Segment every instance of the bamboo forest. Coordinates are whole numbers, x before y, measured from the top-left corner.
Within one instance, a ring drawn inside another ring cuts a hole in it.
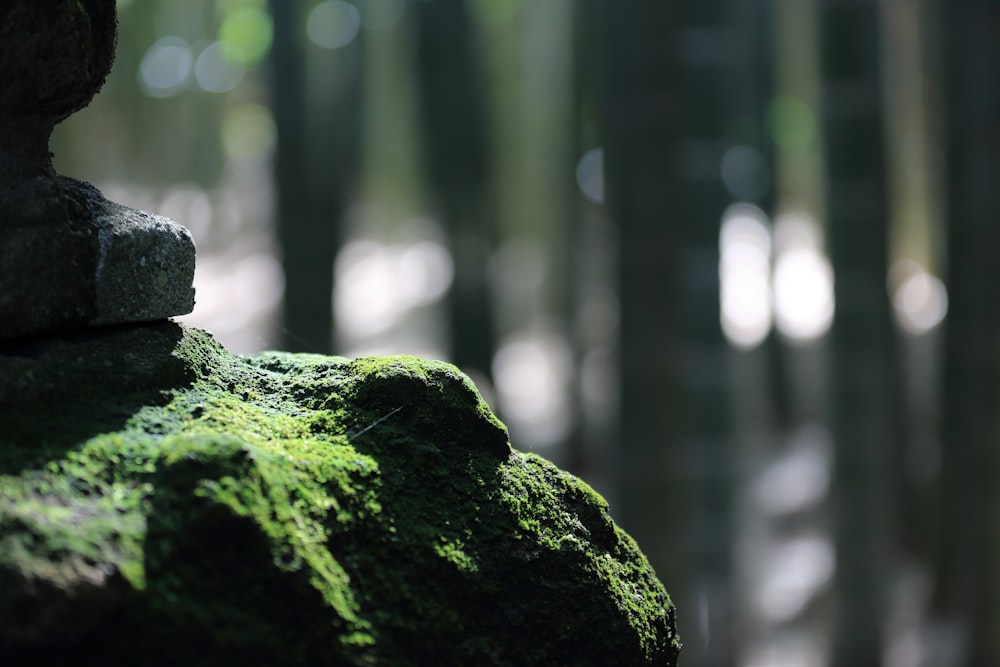
[[[57,171],[95,183],[110,199],[171,218],[190,229],[197,243],[196,310],[179,321],[209,330],[233,353],[273,349],[341,355],[406,354],[452,361],[472,378],[509,429],[514,447],[538,453],[584,479],[608,500],[613,517],[636,540],[676,603],[685,667],[987,667],[1000,665],[1000,267],[1000,3],[984,0],[120,0],[117,60],[105,87],[89,106],[57,127],[51,144]]]

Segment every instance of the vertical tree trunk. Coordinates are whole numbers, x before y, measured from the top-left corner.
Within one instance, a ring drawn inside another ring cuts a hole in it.
[[[610,2],[604,4],[606,39],[606,169],[610,210],[619,228],[620,252],[622,472],[619,491],[623,524],[637,539],[677,599],[693,665],[727,665],[734,664],[732,580],[732,485],[733,461],[727,350],[719,322],[719,221],[728,202],[719,175],[725,120],[725,73],[730,65],[723,1],[681,4]]]
[[[940,3],[945,54],[945,86],[944,93],[949,310],[945,336],[941,529],[933,612],[938,621],[960,622],[971,641],[965,666],[1000,664],[1000,526],[995,518],[1000,501],[1000,286],[1000,225],[997,221],[998,202],[997,185],[1000,181],[1000,96],[994,64],[1000,61],[1000,5],[990,0],[951,0]]]
[[[575,410],[573,427],[566,439],[565,468],[599,487],[608,476],[605,464],[611,448],[596,433],[601,429],[588,414],[585,403],[583,370],[587,354],[596,343],[580,323],[580,306],[587,295],[589,284],[599,273],[600,260],[596,258],[594,244],[590,242],[592,220],[607,221],[600,202],[588,202],[580,190],[576,177],[577,162],[566,176],[570,179],[564,222],[561,302],[558,307],[567,329],[573,353],[574,373],[572,385],[571,404]],[[585,125],[592,130],[599,117],[600,89],[601,83],[595,75],[601,61],[600,45],[600,14],[596,3],[588,1],[572,3],[571,88],[572,92],[570,133],[572,153],[578,161],[588,151],[598,147],[596,132],[585,138]],[[613,251],[607,248],[600,248],[610,255]]]
[[[740,200],[755,204],[773,221],[777,199],[774,145],[766,125],[766,114],[768,106],[775,93],[775,39],[776,33],[774,0],[729,0],[728,14],[736,50],[730,73],[731,88],[733,92],[731,111],[734,120],[730,134],[732,142],[750,147],[760,155],[764,172],[758,176],[766,182],[755,196],[748,193],[734,193]],[[765,356],[765,377],[770,423],[779,433],[792,426],[793,410],[788,367],[788,349],[773,325],[764,343],[762,352]]]
[[[886,127],[892,250],[895,262],[912,259],[932,273],[941,274],[945,253],[941,192],[944,186],[935,175],[941,147],[932,142],[932,133],[939,121],[939,101],[928,94],[940,81],[939,20],[929,15],[927,3],[934,0],[882,0],[884,44],[883,57],[885,114],[891,121]],[[929,466],[913,466],[914,452],[927,451],[927,437],[940,429],[940,376],[938,359],[940,334],[940,330],[899,337],[900,381],[900,423],[899,445],[892,457],[892,487],[895,493],[893,528],[900,555],[909,564],[930,565],[934,558],[930,551],[935,525],[927,516],[936,509],[935,482],[930,479]]]
[[[877,0],[825,1],[820,2],[822,118],[826,155],[826,221],[835,276],[836,313],[831,334],[832,374],[831,418],[835,447],[834,496],[834,535],[837,566],[834,595],[836,608],[833,665],[874,666],[881,665],[883,620],[888,579],[889,513],[889,458],[893,437],[895,345],[887,285],[888,218],[880,76],[880,26]]]
[[[621,523],[637,540],[663,580],[677,598],[688,574],[684,560],[682,457],[680,449],[681,338],[680,297],[680,228],[670,204],[678,200],[681,192],[670,158],[677,141],[676,79],[668,37],[675,25],[668,3],[625,3],[605,0],[603,10],[605,37],[605,172],[609,212],[619,231],[620,355],[621,377],[621,466],[620,477]],[[680,607],[681,620],[692,613]]]
[[[671,160],[679,171],[674,176],[683,192],[682,207],[671,207],[681,223],[683,344],[684,448],[687,469],[693,471],[691,507],[694,521],[689,539],[693,542],[694,569],[698,600],[706,634],[699,664],[715,667],[736,665],[736,610],[733,571],[735,536],[733,505],[737,459],[731,411],[731,380],[728,344],[722,332],[720,316],[719,245],[722,215],[733,199],[719,176],[732,118],[729,105],[734,95],[730,77],[738,59],[748,57],[733,41],[740,40],[730,21],[725,0],[704,1],[697,3],[682,3],[676,43],[682,86],[678,101],[684,109],[684,121],[678,129],[680,144],[674,148]]]
[[[336,149],[332,146],[314,146],[315,138],[309,135],[303,47],[304,19],[301,2],[297,0],[271,0],[270,5],[273,19],[272,76],[273,106],[277,129],[277,149],[275,159],[275,178],[277,186],[278,239],[282,250],[285,279],[283,348],[295,351],[331,352],[333,325],[333,264],[336,252],[337,228],[342,211],[340,198],[329,199],[329,194],[339,192],[338,174],[310,167],[310,151],[319,149],[328,158],[326,166],[334,164]]]
[[[420,80],[420,100],[425,141],[427,177],[433,205],[441,218],[449,238],[455,269],[453,284],[448,296],[448,306],[453,362],[461,368],[489,376],[495,345],[495,336],[491,292],[486,269],[495,241],[495,232],[491,202],[489,144],[483,92],[483,79],[473,42],[466,2],[456,0],[447,2],[422,2],[414,4],[417,30],[417,61]]]

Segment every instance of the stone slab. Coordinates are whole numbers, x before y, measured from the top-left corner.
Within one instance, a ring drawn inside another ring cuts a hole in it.
[[[0,340],[67,329],[130,322],[151,321],[188,313],[194,306],[193,278],[195,265],[195,246],[189,231],[171,220],[108,201],[90,184],[69,178],[57,177],[23,181],[0,194]]]

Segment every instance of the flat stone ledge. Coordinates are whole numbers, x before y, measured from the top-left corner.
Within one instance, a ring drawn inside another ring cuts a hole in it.
[[[191,312],[194,305],[193,279],[195,263],[195,246],[189,231],[171,220],[106,200],[94,186],[71,178],[39,179],[33,184],[22,183],[0,196],[3,212],[0,239],[0,339],[8,339],[66,329],[131,322],[154,321]]]

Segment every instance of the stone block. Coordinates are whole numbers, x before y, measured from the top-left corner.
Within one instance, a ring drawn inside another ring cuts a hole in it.
[[[116,0],[12,0],[0,4],[0,80],[4,93],[0,98],[0,340],[83,327],[160,319],[192,311],[195,246],[187,230],[167,219],[107,201],[91,184],[55,174],[47,144],[54,125],[87,104],[99,90],[111,68],[117,36]]]
[[[72,178],[40,179],[0,192],[0,340],[59,330],[118,323],[156,320],[190,312],[194,304],[193,278],[195,263],[195,246],[189,231],[171,220],[108,201],[92,186]]]

